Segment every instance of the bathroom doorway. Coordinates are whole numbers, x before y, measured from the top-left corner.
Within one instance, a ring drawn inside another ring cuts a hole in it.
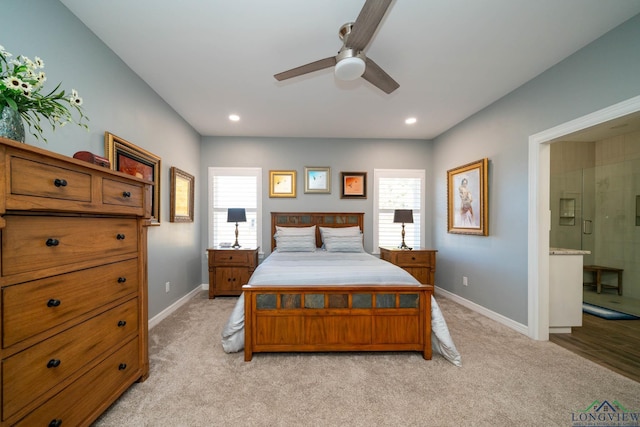
[[[569,135],[551,145],[550,160],[550,191],[551,229],[548,243],[553,247],[588,250],[590,254],[584,256],[584,266],[596,266],[593,271],[585,271],[583,292],[584,302],[640,316],[640,123],[640,119],[628,118],[624,126],[607,123],[608,132],[582,132],[577,135]],[[601,277],[600,287],[595,282],[599,270]]]

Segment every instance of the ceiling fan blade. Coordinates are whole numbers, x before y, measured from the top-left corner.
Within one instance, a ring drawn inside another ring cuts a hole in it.
[[[390,5],[392,0],[366,0],[366,1],[355,22],[354,23],[345,45],[350,48],[360,51],[364,49],[371,39],[384,15]]]
[[[335,66],[336,62],[336,57],[329,57],[294,68],[274,75],[275,78],[279,81],[288,79],[330,67]]]
[[[362,78],[368,81],[386,93],[389,94],[396,90],[400,85],[370,58],[366,58],[366,68]]]

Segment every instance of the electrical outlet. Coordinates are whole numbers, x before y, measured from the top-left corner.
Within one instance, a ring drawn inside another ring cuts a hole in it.
[[[468,286],[468,280],[467,276],[463,276],[463,278],[462,282],[464,286]]]
[[[171,286],[170,282],[166,282],[165,285],[166,293],[170,292],[170,286]]]

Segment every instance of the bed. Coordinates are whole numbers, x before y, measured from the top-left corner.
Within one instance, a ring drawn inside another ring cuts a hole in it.
[[[245,286],[222,333],[223,350],[230,353],[244,349],[244,361],[251,361],[254,353],[273,352],[397,351],[419,351],[425,359],[431,359],[433,349],[456,365],[460,365],[460,356],[452,342],[445,322],[433,296],[433,284],[422,284],[404,270],[365,252],[362,247],[363,213],[271,213],[272,252],[258,267]]]

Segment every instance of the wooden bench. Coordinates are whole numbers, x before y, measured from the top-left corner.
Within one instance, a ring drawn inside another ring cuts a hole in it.
[[[593,276],[593,283],[583,283],[586,285],[596,286],[596,292],[600,294],[603,287],[608,288],[617,289],[618,295],[622,295],[622,284],[623,286],[622,277],[623,269],[603,266],[595,265],[583,265],[583,271],[587,272],[591,272]],[[617,273],[617,285],[602,284],[602,272],[613,273]]]

